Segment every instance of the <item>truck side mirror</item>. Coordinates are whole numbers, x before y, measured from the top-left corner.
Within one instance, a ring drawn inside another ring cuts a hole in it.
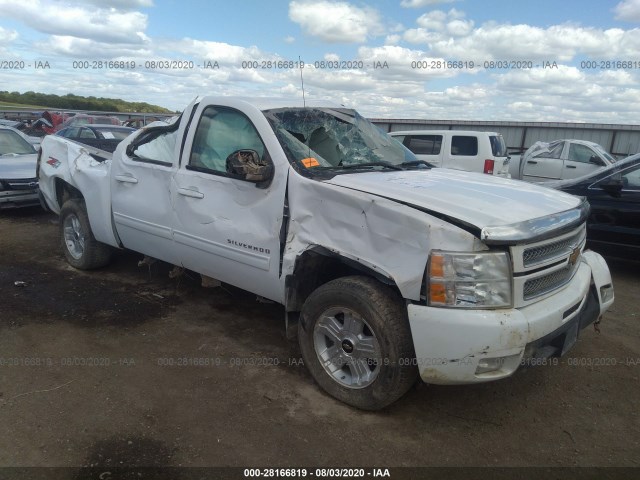
[[[600,187],[610,195],[617,198],[621,197],[621,192],[623,188],[623,182],[619,179],[611,178],[601,184],[600,183]]]
[[[274,175],[274,167],[268,156],[261,158],[256,150],[243,149],[235,151],[228,156],[226,160],[226,172],[231,175],[249,182],[255,183],[257,188],[266,188],[270,183]]]
[[[589,160],[589,163],[595,164],[600,166],[604,166],[605,165],[601,158],[596,155],[592,155]]]

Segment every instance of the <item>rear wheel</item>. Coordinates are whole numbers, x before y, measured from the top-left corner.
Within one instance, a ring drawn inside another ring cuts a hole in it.
[[[97,241],[92,233],[84,201],[80,199],[74,198],[66,201],[60,211],[60,231],[62,247],[66,258],[69,264],[78,269],[87,270],[101,267],[109,263],[112,255],[112,250],[109,246]]]
[[[353,276],[334,280],[320,287],[311,294],[303,306],[299,328],[299,340],[303,358],[316,382],[329,394],[350,405],[367,410],[376,410],[391,404],[405,394],[417,378],[417,369],[414,364],[414,349],[405,307],[400,297],[388,287],[369,277]]]

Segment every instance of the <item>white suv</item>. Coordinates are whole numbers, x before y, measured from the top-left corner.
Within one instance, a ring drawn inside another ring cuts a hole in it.
[[[397,131],[388,133],[415,154],[418,159],[426,161],[438,167],[477,172],[501,176],[509,178],[509,158],[507,154],[507,147],[501,134],[494,132],[466,131],[462,130],[413,130],[411,131]]]

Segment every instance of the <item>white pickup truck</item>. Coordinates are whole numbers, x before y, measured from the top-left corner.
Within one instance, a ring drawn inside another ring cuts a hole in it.
[[[588,204],[578,198],[538,186],[475,173],[431,168],[354,111],[325,104],[296,106],[294,101],[281,103],[206,97],[193,101],[173,123],[147,127],[123,140],[112,155],[51,135],[43,141],[39,164],[40,189],[47,207],[60,215],[62,247],[70,264],[83,269],[105,266],[114,248],[125,248],[186,268],[285,305],[287,332],[296,330],[304,362],[319,385],[331,395],[361,409],[379,409],[399,399],[419,377],[432,384],[478,383],[508,377],[523,365],[568,352],[584,327],[599,319],[613,301],[613,289],[607,265],[598,254],[584,250]]]

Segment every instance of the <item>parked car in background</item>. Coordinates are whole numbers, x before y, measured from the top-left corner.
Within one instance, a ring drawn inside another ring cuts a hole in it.
[[[569,139],[564,139],[551,142],[536,142],[522,155],[518,171],[518,179],[533,182],[543,182],[570,179],[580,177],[612,164],[616,161],[601,145],[590,141]]]
[[[38,188],[36,176],[36,150],[28,140],[27,136],[10,127],[0,126],[0,209],[35,205],[39,205]]]
[[[437,167],[478,172],[506,177],[509,177],[507,147],[501,134],[494,132],[488,132],[453,130],[416,130],[412,131],[398,131],[388,133],[414,153],[418,159],[426,161]]]
[[[129,127],[104,124],[96,124],[94,125],[73,126],[61,130],[54,135],[66,138],[74,141],[112,153],[120,142],[137,130]]]
[[[55,128],[56,132],[63,129],[74,126],[80,126],[92,124],[104,124],[121,126],[121,122],[118,118],[111,116],[99,115],[77,114],[67,119]]]
[[[640,154],[636,154],[590,174],[573,180],[549,183],[544,185],[586,198],[592,207],[587,222],[587,240],[592,248],[610,256],[640,259]]]
[[[57,132],[56,135],[74,140],[81,139],[113,139],[122,140],[136,130],[136,129],[129,127],[112,125],[110,124],[99,124],[89,125],[68,127]]]
[[[21,122],[6,121],[0,120],[0,125],[10,129],[14,131],[20,135],[30,143],[37,151],[40,147],[40,144],[42,139],[41,137],[33,136],[28,135],[20,129],[25,125]]]

